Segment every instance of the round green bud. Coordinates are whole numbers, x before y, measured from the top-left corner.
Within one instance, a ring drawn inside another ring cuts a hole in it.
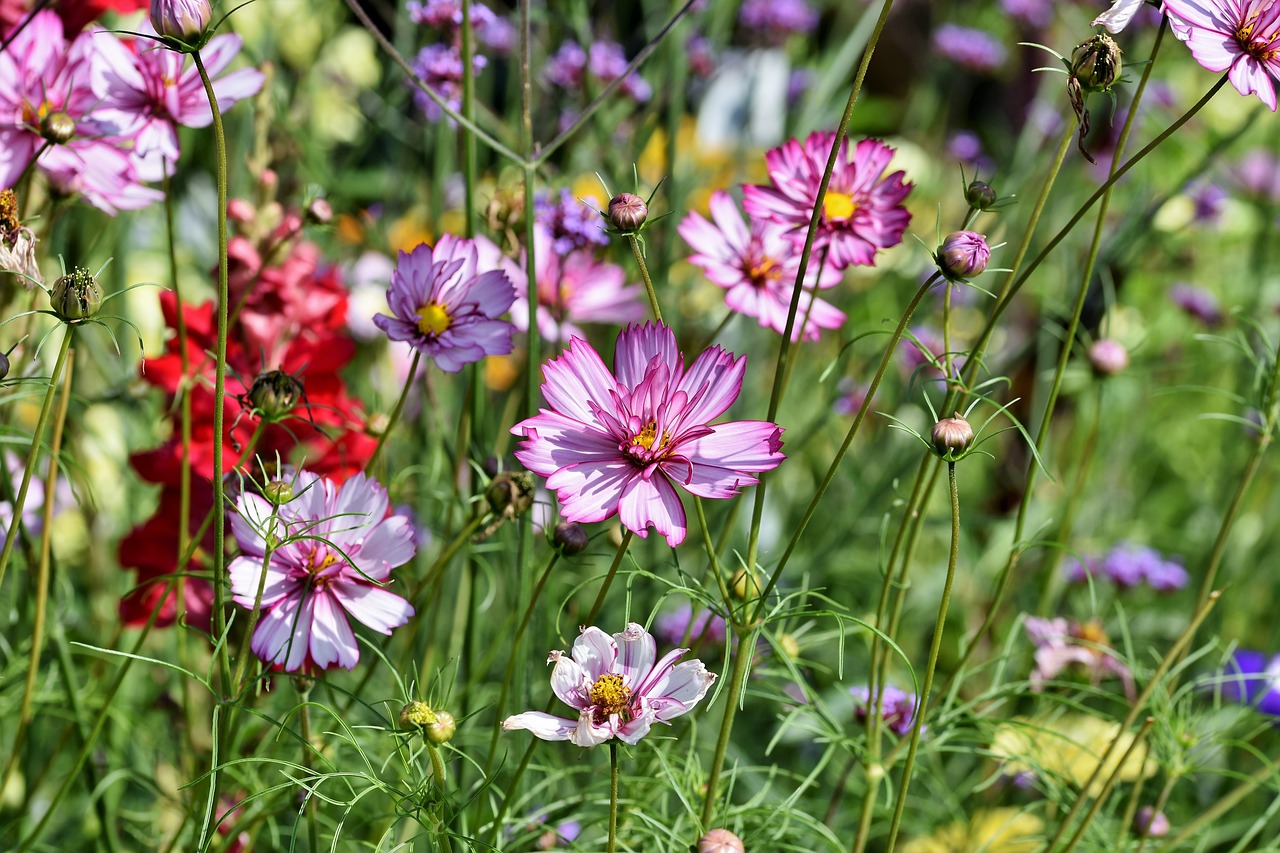
[[[52,309],[59,318],[68,323],[76,323],[90,318],[96,314],[100,308],[103,300],[103,294],[94,276],[85,267],[76,267],[69,273],[62,276],[56,280],[50,292],[50,301]]]

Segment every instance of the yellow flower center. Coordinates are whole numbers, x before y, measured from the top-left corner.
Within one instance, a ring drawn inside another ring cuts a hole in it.
[[[438,336],[444,333],[451,325],[452,318],[444,307],[433,302],[422,307],[416,312],[419,319],[417,327],[425,335]]]
[[[766,283],[770,280],[778,280],[781,276],[782,269],[774,259],[766,257],[750,267],[747,274],[750,281],[758,286]],[[826,200],[830,203],[830,197]]]
[[[337,556],[325,549],[323,556],[318,563],[316,558],[320,555],[320,550],[313,552],[308,558],[306,567],[311,574],[317,574],[332,566],[340,560]]]
[[[604,674],[599,677],[591,688],[590,694],[591,702],[595,706],[601,719],[615,714],[622,714],[628,709],[631,690],[623,684],[623,676],[615,674]]]
[[[656,424],[650,421],[640,432],[633,437],[632,441],[632,445],[642,447],[646,450],[651,450],[656,439]]]
[[[828,192],[824,199],[823,212],[826,218],[833,221],[846,221],[852,217],[856,209],[856,205],[851,195],[840,193]]]

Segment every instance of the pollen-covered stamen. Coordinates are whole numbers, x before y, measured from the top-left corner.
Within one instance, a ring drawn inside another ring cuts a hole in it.
[[[1255,12],[1237,27],[1234,34],[1238,44],[1244,52],[1261,61],[1271,61],[1280,56],[1280,45],[1275,44],[1280,37],[1280,27],[1272,26],[1270,32],[1258,32],[1259,14]]]
[[[663,430],[659,439],[657,422],[650,420],[638,431],[633,433],[627,443],[622,448],[637,460],[646,463],[653,461],[663,455],[671,441],[671,435],[669,431]]]
[[[828,191],[823,202],[823,215],[829,221],[845,222],[852,218],[857,208],[855,201],[851,195],[843,193],[837,193]]]
[[[320,544],[307,558],[304,567],[311,576],[318,581],[325,580],[330,574],[327,570],[341,561],[342,557],[326,546]]]
[[[419,319],[417,325],[420,332],[425,335],[436,337],[442,334],[450,327],[453,319],[445,307],[433,302],[419,308],[416,313]]]
[[[765,287],[769,284],[780,280],[782,273],[781,265],[771,257],[763,256],[752,263],[747,270],[747,277],[755,287]]]
[[[597,723],[602,723],[614,714],[628,716],[631,691],[624,683],[623,676],[616,674],[603,674],[593,684],[590,691],[590,700],[595,709],[595,718]]]

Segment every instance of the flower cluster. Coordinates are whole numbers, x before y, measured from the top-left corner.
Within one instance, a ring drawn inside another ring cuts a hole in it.
[[[679,662],[688,649],[676,649],[657,659],[654,637],[632,621],[623,632],[610,636],[595,626],[583,628],[568,657],[558,649],[549,653],[548,662],[555,665],[551,678],[552,689],[558,698],[579,713],[576,719],[559,718],[543,712],[529,711],[509,717],[502,724],[503,730],[529,730],[539,738],[551,741],[569,741],[582,748],[598,745],[615,737],[633,745],[648,733],[654,723],[665,723],[690,711],[703,698],[716,677],[698,660]]]
[[[1109,647],[1109,640],[1100,623],[1093,619],[1082,623],[1062,618],[1046,619],[1028,616],[1024,627],[1035,648],[1035,667],[1029,679],[1033,690],[1040,691],[1046,683],[1073,666],[1081,667],[1096,686],[1105,675],[1118,676],[1124,683],[1127,695],[1132,699],[1134,694],[1134,684],[1131,670],[1120,661]]]
[[[621,46],[614,42],[601,39],[592,42],[588,49],[583,49],[577,42],[570,40],[563,43],[554,55],[548,58],[544,71],[544,78],[550,85],[571,93],[581,92],[590,75],[592,91],[597,91],[625,74],[628,62]],[[618,90],[619,94],[637,103],[647,103],[653,96],[652,86],[636,72],[623,79]]]
[[[304,470],[291,485],[293,499],[279,506],[248,491],[240,496],[230,523],[242,553],[228,567],[234,601],[251,610],[260,600],[261,616],[250,645],[259,658],[286,671],[321,670],[335,665],[350,669],[359,661],[359,649],[347,615],[388,636],[395,627],[405,624],[415,611],[408,601],[386,590],[391,570],[409,561],[415,553],[413,528],[406,516],[389,516],[386,490],[360,473],[341,484]]]
[[[557,492],[563,517],[570,521],[599,522],[618,514],[624,526],[643,538],[651,525],[674,547],[684,540],[687,530],[685,513],[675,486],[702,498],[728,498],[757,481],[756,473],[771,470],[783,461],[781,428],[771,422],[745,421],[710,424],[733,404],[741,388],[746,362],[717,346],[702,353],[687,370],[671,329],[661,324],[631,325],[618,336],[612,374],[588,342],[575,337],[563,355],[544,364],[542,392],[550,408],[512,427],[512,433],[525,439],[515,454],[524,466],[547,480],[547,487]]]
[[[33,161],[56,193],[81,195],[86,202],[108,213],[141,208],[160,199],[160,193],[144,184],[172,172],[179,153],[177,126],[207,126],[213,119],[204,88],[193,66],[183,70],[186,57],[142,40],[122,40],[103,30],[90,28],[67,40],[62,20],[51,10],[37,12],[0,55],[0,186],[12,186]],[[222,111],[260,89],[263,75],[247,68],[227,75],[215,82],[215,94]],[[230,35],[214,38],[202,52],[211,76],[226,69],[241,49],[239,38]]]
[[[559,255],[566,255],[576,250],[607,246],[610,238],[602,226],[599,213],[575,197],[569,189],[561,189],[559,193],[541,192],[534,197],[534,214],[536,222],[546,229],[550,238],[552,250]]]
[[[1164,558],[1156,549],[1121,541],[1101,558],[1087,558],[1082,561],[1073,557],[1064,565],[1064,572],[1069,583],[1087,583],[1090,578],[1106,577],[1121,589],[1128,589],[1144,583],[1161,592],[1171,592],[1185,587],[1190,579],[1187,571],[1179,562]]]

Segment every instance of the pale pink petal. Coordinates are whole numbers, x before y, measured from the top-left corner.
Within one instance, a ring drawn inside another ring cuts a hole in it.
[[[577,728],[579,722],[558,717],[542,712],[530,711],[508,717],[502,724],[502,728],[507,731],[516,730],[528,730],[540,739],[550,741],[567,741]]]
[[[234,559],[228,567],[233,596],[235,602],[247,608],[253,608],[263,575],[262,558],[257,556],[242,556]],[[274,606],[283,598],[300,591],[303,581],[291,577],[291,573],[273,563],[268,565],[261,603],[261,607],[265,610]]]
[[[599,745],[610,739],[615,733],[612,726],[608,723],[598,726],[594,724],[590,713],[584,712],[580,717],[577,725],[569,737],[570,742],[582,747],[591,747]]]
[[[283,528],[283,523],[278,519],[272,521],[273,508],[269,502],[258,496],[247,492],[242,494],[236,503],[236,511],[229,516],[233,534],[243,552],[261,555],[265,553],[266,545],[263,534],[272,532],[273,527],[277,536]]]
[[[679,497],[665,476],[657,475],[649,478],[635,477],[626,485],[618,502],[618,512],[622,524],[642,538],[647,537],[647,528],[653,526],[659,534],[665,536],[669,546],[675,547],[683,541],[687,531],[685,514]]]
[[[405,564],[413,557],[416,551],[413,523],[406,517],[397,515],[383,520],[374,526],[364,537],[357,552],[353,556],[353,562],[366,575],[374,581],[385,581],[392,568]]]
[[[331,593],[320,591],[311,596],[313,603],[310,631],[310,652],[312,660],[319,668],[324,669],[336,664],[347,669],[353,668],[359,659],[358,646],[345,612]]]
[[[594,460],[603,463],[619,459],[618,441],[594,424],[585,424],[554,411],[542,410],[540,414],[520,423],[523,435],[533,440],[523,443],[515,455],[524,467],[540,476],[548,477],[562,467]]]
[[[619,650],[614,640],[611,636],[595,626],[590,626],[583,629],[573,646],[571,651],[572,657],[585,673],[589,683],[593,684],[602,674],[615,673]]]
[[[374,630],[387,635],[395,628],[405,624],[415,613],[413,606],[405,599],[382,588],[364,583],[336,581],[329,586],[333,596],[342,607],[363,624]]]
[[[547,480],[547,488],[556,491],[561,505],[561,513],[567,521],[592,522],[602,521],[614,515],[619,510],[619,503],[629,483],[640,478],[638,469],[626,460],[606,464],[591,462],[568,466],[557,470]]]
[[[656,658],[656,646],[654,638],[639,623],[629,622],[624,631],[613,635],[619,651],[619,667],[627,685],[632,688],[641,683],[649,676]]]
[[[655,712],[655,719],[665,722],[688,712],[702,699],[716,678],[716,674],[708,672],[701,661],[693,660],[679,664],[670,670],[665,677],[651,687],[648,699]]]
[[[541,389],[545,399],[553,409],[585,423],[593,423],[595,418],[588,406],[589,402],[607,400],[610,392],[617,384],[594,349],[585,341],[575,338],[568,349],[558,358],[543,364],[544,383]],[[521,423],[512,428],[513,434],[520,435]]]
[[[555,665],[551,677],[551,686],[554,693],[564,703],[578,710],[582,710],[590,704],[589,697],[593,679],[577,661],[559,651],[552,651],[549,657],[549,662],[554,661]]]
[[[656,355],[660,364],[665,367],[669,375],[676,375],[681,360],[674,334],[669,327],[656,323],[629,326],[618,336],[615,348],[614,371],[619,385],[628,390],[633,390],[644,380],[650,363]]]
[[[689,395],[691,405],[685,416],[687,423],[704,424],[723,414],[736,399],[740,391],[746,367],[746,355],[735,359],[732,354],[718,347],[712,347],[701,353],[679,382],[678,388]]]

